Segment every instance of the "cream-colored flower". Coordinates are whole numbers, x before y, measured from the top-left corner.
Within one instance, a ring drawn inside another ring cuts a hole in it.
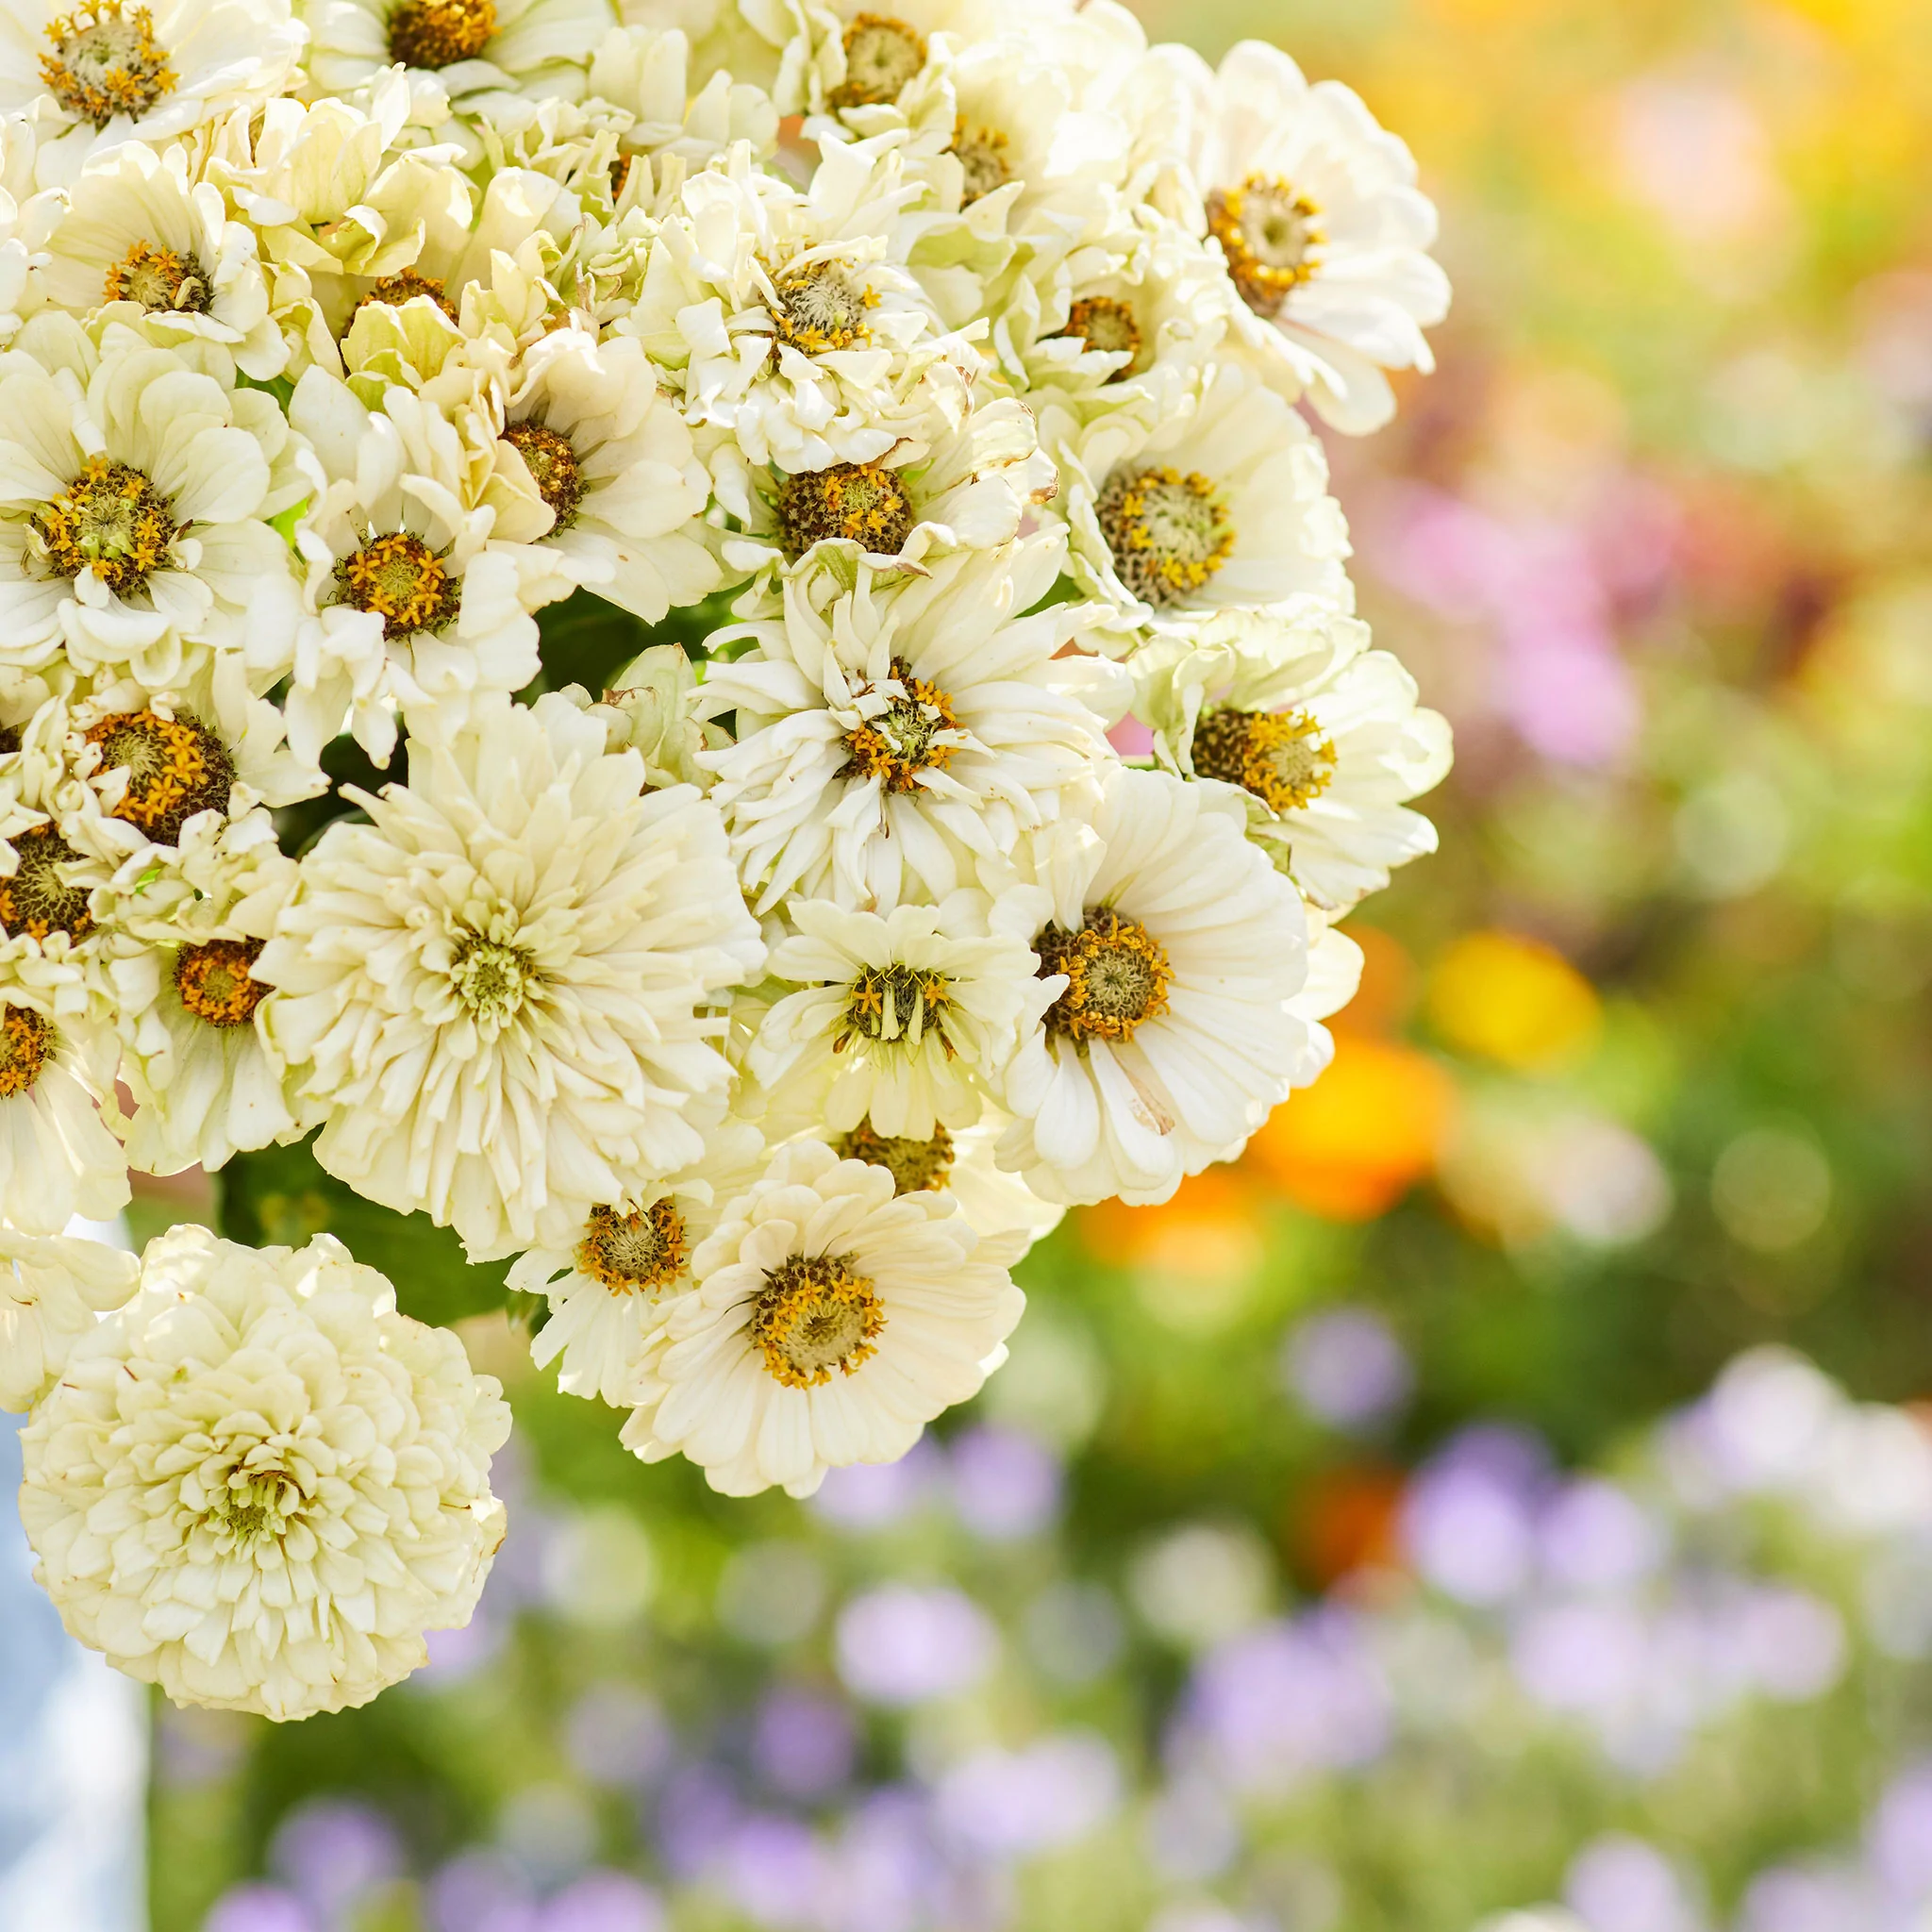
[[[530,1250],[511,1267],[508,1288],[547,1297],[550,1316],[531,1340],[531,1355],[539,1366],[558,1362],[558,1386],[563,1391],[622,1407],[637,1400],[637,1372],[678,1297],[691,1291],[691,1256],[716,1227],[726,1207],[752,1186],[763,1163],[764,1142],[756,1128],[729,1117],[708,1134],[704,1158],[664,1180],[643,1180],[612,1204],[598,1206],[560,1235],[556,1244]]]
[[[312,40],[307,64],[311,84],[317,92],[348,94],[396,64],[432,75],[454,103],[499,92],[576,100],[584,94],[589,58],[615,20],[608,0],[308,0],[306,10]]]
[[[288,359],[288,349],[270,314],[269,295],[253,229],[230,218],[217,187],[191,179],[187,151],[177,146],[161,153],[131,142],[95,159],[70,190],[69,206],[49,242],[44,281],[50,300],[83,315],[109,304],[125,304],[140,314],[142,331],[161,344],[191,337],[225,346],[245,375],[259,381],[278,375]]]
[[[1293,61],[1274,45],[1248,40],[1232,48],[1214,73],[1189,48],[1165,46],[1159,55],[1187,101],[1186,173],[1171,198],[1178,211],[1219,245],[1244,307],[1244,333],[1257,346],[1273,351],[1327,422],[1349,434],[1374,430],[1393,415],[1394,398],[1383,370],[1434,367],[1423,330],[1444,317],[1451,298],[1447,277],[1427,252],[1438,231],[1434,207],[1416,188],[1416,164],[1402,140],[1380,127],[1357,93],[1337,81],[1308,84]]]
[[[1136,1204],[1168,1199],[1184,1176],[1234,1154],[1308,1067],[1307,1023],[1289,1008],[1306,981],[1308,926],[1295,890],[1246,838],[1239,800],[1158,773],[1118,768],[1092,826],[1040,841],[1031,866],[1052,907],[1034,940],[1041,973],[1057,992],[1041,1028],[1024,1044],[1008,1076],[1004,1100],[1016,1118],[998,1158],[1042,1197],[1074,1204],[1119,1194]]]
[[[509,1413],[495,1379],[472,1374],[457,1337],[398,1314],[391,1283],[326,1235],[303,1249],[252,1249],[181,1226],[148,1244],[137,1295],[75,1347],[58,1384],[23,1433],[22,1514],[43,1583],[71,1634],[131,1676],[158,1685],[175,1702],[255,1711],[284,1721],[362,1704],[425,1660],[425,1632],[467,1623],[505,1529],[505,1510],[488,1489],[489,1458],[508,1436]]]
[[[58,190],[36,190],[37,123],[26,115],[0,119],[0,349],[9,344],[25,321],[45,299],[44,284],[36,271],[46,264],[46,242],[63,212],[65,204]]]
[[[624,1432],[624,1441],[647,1461],[680,1453],[703,1466],[712,1489],[745,1495],[779,1484],[793,1495],[810,1495],[832,1466],[896,1460],[941,1410],[974,1394],[1005,1356],[1005,1342],[1024,1309],[1024,1298],[1005,1269],[975,1257],[974,1231],[946,1193],[924,1190],[898,1195],[885,1168],[839,1157],[820,1141],[798,1141],[778,1151],[762,1179],[726,1210],[724,1220],[691,1259],[697,1288],[672,1305],[661,1345],[645,1363],[643,1398]]]
[[[0,1223],[27,1234],[57,1235],[77,1215],[92,1221],[110,1221],[130,1200],[124,1155],[97,1110],[99,1098],[111,1093],[116,1054],[112,1036],[82,1011],[55,1013],[66,990],[52,970],[34,971],[37,961],[12,965],[0,1009]]]
[[[34,108],[45,119],[38,168],[42,184],[67,185],[92,155],[133,139],[160,145],[238,108],[257,108],[285,87],[306,37],[285,0],[100,0],[70,8],[61,0],[13,0],[0,11],[0,115]]]
[[[495,477],[485,500],[496,508],[498,534],[541,545],[559,554],[574,580],[649,623],[660,621],[670,608],[695,604],[718,585],[721,575],[698,524],[709,499],[708,479],[674,402],[659,393],[655,371],[638,341],[619,337],[600,341],[585,328],[570,327],[545,334],[528,348],[511,373],[507,420],[495,450]]]
[[[1027,941],[983,894],[964,889],[937,907],[901,905],[889,915],[842,909],[827,901],[793,899],[784,910],[793,933],[773,946],[766,967],[770,975],[799,987],[770,1006],[749,1054],[750,1072],[768,1091],[785,1083],[812,1095],[825,1134],[843,1133],[867,1120],[881,1136],[928,1141],[937,1127],[965,1127],[978,1118],[986,1091],[998,1091],[1019,1042],[1022,1021],[1032,1024],[1047,1003]]]
[[[611,28],[599,44],[589,73],[590,95],[626,111],[633,119],[619,142],[625,155],[671,155],[700,168],[739,142],[747,142],[756,157],[769,158],[777,143],[779,116],[767,92],[748,80],[716,70],[699,86],[692,86],[691,38],[681,30],[628,25]]]
[[[134,1255],[97,1240],[35,1237],[0,1225],[0,1409],[26,1412],[46,1394],[59,1375],[75,1342],[95,1328],[102,1315],[123,1306],[136,1291],[139,1265]]]
[[[299,886],[260,961],[260,978],[278,989],[267,1022],[272,1041],[289,1061],[297,1104],[325,1124],[314,1151],[325,1168],[380,1204],[453,1224],[476,1259],[533,1244],[549,1216],[576,1221],[649,1177],[676,1173],[703,1156],[700,1111],[722,1102],[730,1071],[716,1043],[724,1024],[704,1011],[725,987],[757,974],[765,951],[735,885],[721,824],[708,801],[684,787],[644,793],[641,758],[607,752],[603,722],[557,693],[527,708],[498,703],[458,734],[410,741],[408,786],[389,785],[380,798],[354,792],[369,823],[335,823],[302,861]]]
[[[1073,572],[1084,590],[1114,608],[1124,651],[1145,630],[1190,629],[1204,614],[1228,608],[1348,610],[1354,598],[1344,566],[1350,549],[1344,517],[1327,490],[1328,467],[1321,444],[1298,415],[1241,359],[1227,358],[1207,371],[1197,403],[1149,430],[1140,411],[1113,410],[1090,419],[1049,407],[1041,410],[1041,441],[1060,468],[1061,491],[1051,509],[1068,525]]]
[[[301,448],[272,395],[229,384],[110,321],[98,346],[75,318],[49,309],[26,324],[0,372],[0,661],[18,670],[39,669],[63,658],[84,675],[129,675],[152,690],[177,687],[185,672],[181,640],[244,655],[263,685],[289,668],[301,600],[287,544],[271,520],[302,501],[313,488]]]
[[[1240,789],[1253,837],[1269,848],[1311,903],[1331,914],[1343,913],[1366,894],[1388,886],[1391,869],[1436,849],[1434,827],[1404,803],[1440,783],[1452,762],[1449,724],[1440,714],[1418,707],[1416,682],[1391,654],[1367,650],[1368,627],[1346,618],[1290,623],[1254,612],[1226,612],[1210,621],[1190,641],[1157,640],[1135,657],[1136,711],[1155,731],[1157,755],[1172,771]]]
[[[712,774],[698,763],[698,754],[730,741],[723,726],[701,720],[701,693],[690,658],[678,644],[653,645],[613,675],[598,709],[609,731],[611,751],[634,750],[643,758],[646,785],[655,788],[688,784],[708,791],[713,783]]]
[[[1113,757],[1103,730],[1120,712],[1117,669],[1099,658],[1058,655],[1080,631],[1085,613],[1068,605],[1033,609],[1055,585],[1065,555],[1058,541],[1042,537],[999,551],[960,553],[894,590],[861,561],[855,589],[841,596],[831,574],[786,580],[784,619],[747,626],[757,651],[707,668],[704,700],[712,715],[736,711],[738,741],[700,759],[718,774],[712,797],[724,812],[741,878],[761,913],[794,893],[888,911],[905,897],[940,899],[970,880],[973,856],[1008,849],[1023,832],[1088,811],[1100,771]]]

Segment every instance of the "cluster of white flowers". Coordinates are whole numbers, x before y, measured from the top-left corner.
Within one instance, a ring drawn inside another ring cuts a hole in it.
[[[812,1491],[831,1465],[891,1458],[996,1367],[1024,1305],[1008,1271],[1071,1203],[1162,1201],[1320,1073],[1359,956],[1334,923],[1434,838],[1407,803],[1447,769],[1447,730],[1353,614],[1346,531],[1316,431],[1374,428],[1448,302],[1409,154],[1350,92],[1251,42],[1212,71],[1106,0],[897,0],[891,15],[824,0],[13,0],[0,25],[0,1396],[32,1406],[26,1499],[43,1577],[76,1634],[177,1696],[294,1714],[367,1698],[421,1657],[421,1632],[466,1616],[501,1526],[486,1463],[505,1426],[496,1387],[334,1243],[258,1251],[177,1229],[137,1265],[62,1239],[70,1216],[112,1217],[133,1169],[160,1175],[305,1139],[326,1173],[381,1208],[426,1216],[548,1307],[533,1350],[570,1391],[628,1410],[622,1437],[645,1460],[684,1454],[723,1491]],[[550,644],[616,640],[580,687]]]

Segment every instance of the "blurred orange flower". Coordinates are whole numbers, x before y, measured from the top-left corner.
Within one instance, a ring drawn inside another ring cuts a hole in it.
[[[1601,1002],[1589,981],[1556,950],[1536,940],[1503,931],[1482,931],[1459,939],[1439,959],[1430,975],[1425,1009],[1438,1035],[1458,1050],[1495,1060],[1517,1071],[1538,1071],[1578,1058],[1595,1041],[1601,1024]]]
[[[1366,1568],[1391,1569],[1400,1562],[1397,1524],[1405,1488],[1401,1471],[1377,1462],[1342,1465],[1318,1474],[1291,1497],[1286,1528],[1291,1547],[1304,1573],[1323,1590],[1343,1577]]]
[[[1084,1242],[1093,1258],[1110,1265],[1152,1268],[1182,1276],[1205,1277],[1242,1274],[1258,1260],[1260,1242],[1255,1189],[1240,1173],[1217,1166],[1186,1180],[1167,1204],[1133,1208],[1115,1198],[1082,1210],[1080,1224]]]

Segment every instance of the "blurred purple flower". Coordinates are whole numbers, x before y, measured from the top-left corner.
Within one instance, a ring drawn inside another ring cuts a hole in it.
[[[656,1822],[658,1845],[669,1873],[678,1880],[694,1880],[711,1867],[731,1837],[742,1813],[730,1776],[722,1766],[702,1761],[681,1769],[668,1781],[658,1804]]]
[[[1364,1308],[1339,1308],[1311,1316],[1289,1331],[1282,1353],[1283,1381],[1308,1412],[1322,1422],[1341,1429],[1367,1429],[1398,1412],[1407,1402],[1413,1384],[1413,1371],[1407,1354],[1385,1320]]]
[[[1203,1883],[1216,1878],[1231,1865],[1242,1847],[1241,1824],[1226,1797],[1213,1781],[1196,1776],[1185,1776],[1162,1789],[1149,1807],[1144,1827],[1144,1839],[1151,1862],[1163,1878],[1175,1882]]]
[[[858,1745],[855,1724],[845,1705],[829,1696],[791,1687],[779,1687],[765,1699],[758,1711],[753,1732],[752,1756],[761,1776],[773,1790],[790,1798],[813,1798],[842,1786],[851,1775]]]
[[[724,1852],[720,1874],[734,1902],[757,1925],[777,1928],[809,1925],[818,1922],[828,1878],[824,1851],[813,1831],[800,1821],[770,1814],[749,1814],[740,1822]]]
[[[974,1601],[953,1588],[888,1585],[851,1600],[840,1613],[835,1633],[839,1674],[849,1690],[866,1701],[888,1706],[905,1706],[971,1689],[991,1670],[997,1655],[998,1638],[991,1622]]]
[[[1867,1829],[1867,1855],[1888,1891],[1901,1901],[1915,1905],[1932,1898],[1932,1759],[1922,1759],[1902,1771],[1887,1789]]]
[[[830,1470],[810,1503],[816,1513],[840,1529],[859,1533],[891,1527],[926,1501],[943,1477],[942,1457],[929,1439],[921,1438],[906,1455],[892,1463],[850,1465]]]
[[[1517,1676],[1531,1697],[1547,1708],[1613,1718],[1632,1709],[1665,1669],[1665,1660],[1654,1648],[1652,1632],[1638,1612],[1621,1603],[1585,1602],[1539,1607],[1523,1618],[1512,1636],[1511,1659]]]
[[[914,1932],[914,1928],[940,1922],[937,1906],[948,1884],[949,1872],[933,1840],[929,1800],[908,1789],[890,1787],[872,1792],[846,1817],[835,1845],[828,1919],[841,1932]]]
[[[1701,1922],[1671,1863],[1648,1842],[1629,1835],[1610,1834],[1592,1841],[1573,1859],[1565,1883],[1565,1901],[1591,1932],[1698,1932]]]
[[[950,1444],[949,1465],[954,1509],[964,1527],[986,1541],[1008,1541],[1034,1535],[1049,1527],[1059,1510],[1062,1482],[1061,1463],[1052,1449],[1030,1433],[999,1424],[979,1424],[965,1431]]]
[[[402,1873],[404,1862],[402,1847],[392,1824],[375,1808],[354,1800],[319,1798],[300,1804],[280,1822],[271,1842],[269,1859],[271,1871],[298,1895],[325,1927],[345,1922],[369,1893]]]
[[[204,1922],[203,1932],[316,1932],[316,1923],[294,1894],[278,1886],[258,1883],[244,1883],[231,1887],[222,1894]]]
[[[1120,1800],[1121,1779],[1115,1754],[1101,1737],[1082,1730],[1044,1737],[1015,1752],[992,1747],[976,1753],[943,1775],[936,1789],[936,1811],[944,1833],[974,1854],[992,1859],[1016,1858],[1074,1841],[1094,1830],[1113,1813]]]
[[[501,1852],[478,1847],[458,1854],[437,1872],[428,1886],[428,1918],[436,1932],[538,1932],[534,1896],[521,1870]]]
[[[613,1681],[595,1685],[581,1696],[569,1713],[563,1731],[565,1749],[575,1769],[592,1783],[623,1789],[642,1789],[653,1783],[665,1770],[675,1751],[674,1740],[656,1701],[625,1682]]]
[[[659,1900],[652,1890],[629,1874],[608,1870],[590,1872],[546,1902],[536,1921],[537,1932],[661,1932],[666,1923]]]
[[[1497,1605],[1520,1591],[1529,1578],[1535,1546],[1534,1520],[1544,1471],[1539,1442],[1518,1431],[1495,1428],[1467,1430],[1418,1474],[1406,1493],[1402,1521],[1404,1543],[1419,1574],[1445,1594],[1472,1605]]]
[[[1759,1874],[1747,1890],[1737,1922],[1737,1932],[1859,1932],[1877,1924],[1876,1904],[1863,1881],[1850,1873],[1781,1867]]]
[[[1737,1638],[1752,1679],[1767,1695],[1787,1702],[1807,1702],[1823,1694],[1837,1683],[1843,1671],[1847,1645],[1841,1619],[1831,1606],[1801,1590],[1768,1586],[1753,1591],[1740,1618]]]
[[[1537,1529],[1543,1575],[1559,1588],[1582,1591],[1607,1591],[1627,1589],[1654,1572],[1664,1551],[1664,1527],[1624,1489],[1603,1478],[1586,1477],[1567,1484],[1541,1513]]]

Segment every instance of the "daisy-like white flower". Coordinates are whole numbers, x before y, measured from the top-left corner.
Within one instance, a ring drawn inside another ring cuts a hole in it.
[[[0,114],[37,108],[47,120],[39,164],[42,183],[66,185],[92,155],[132,139],[160,145],[240,107],[255,107],[282,91],[306,37],[283,0],[97,0],[69,9],[58,0],[15,0],[0,12]]]
[[[646,1461],[680,1453],[704,1467],[709,1486],[726,1494],[750,1494],[777,1484],[799,1496],[813,1493],[831,1466],[896,1460],[941,1410],[974,1394],[1001,1359],[1024,1301],[1005,1269],[975,1257],[974,1231],[945,1192],[923,1190],[897,1195],[890,1171],[859,1160],[841,1160],[821,1141],[798,1141],[778,1151],[762,1179],[735,1203],[691,1259],[697,1287],[672,1306],[661,1344],[645,1365],[643,1396],[623,1437]]]
[[[1263,42],[1236,44],[1214,73],[1191,51],[1172,45],[1159,53],[1187,96],[1189,192],[1175,197],[1185,208],[1197,193],[1200,228],[1218,243],[1253,325],[1247,333],[1280,355],[1326,421],[1347,433],[1367,433],[1390,420],[1395,402],[1384,370],[1434,367],[1423,330],[1444,317],[1451,298],[1447,277],[1427,252],[1438,231],[1435,208],[1416,188],[1416,165],[1405,142],[1381,127],[1355,92],[1333,80],[1309,85],[1290,57]]]
[[[496,92],[580,100],[590,58],[615,20],[609,0],[308,0],[307,11],[312,41],[307,63],[311,84],[318,92],[349,94],[395,64],[434,76],[452,101]]]
[[[180,638],[246,654],[265,683],[288,668],[301,603],[286,542],[271,522],[311,491],[299,447],[272,395],[225,384],[127,329],[109,323],[99,349],[75,318],[46,310],[26,325],[0,373],[0,663],[29,670],[64,658],[86,675],[127,673],[150,687],[181,675]]]
[[[1307,1023],[1289,1009],[1307,974],[1307,923],[1296,891],[1246,838],[1240,801],[1158,773],[1117,768],[1091,832],[1040,841],[1034,871],[1052,907],[1033,942],[1042,974],[1057,991],[1041,1028],[1024,1043],[1007,1081],[1005,1100],[1016,1122],[999,1149],[999,1160],[1047,1200],[1092,1202],[1116,1194],[1135,1204],[1165,1201],[1185,1176],[1235,1154],[1307,1066]]]
[[[615,1203],[599,1206],[561,1233],[556,1244],[531,1249],[514,1263],[507,1279],[510,1290],[545,1295],[550,1316],[530,1341],[537,1365],[558,1364],[558,1385],[564,1391],[622,1407],[637,1400],[637,1373],[676,1298],[691,1290],[691,1255],[717,1226],[725,1208],[753,1185],[763,1164],[764,1143],[756,1127],[729,1117],[708,1134],[704,1158],[674,1175],[640,1183]]]
[[[543,336],[525,352],[514,370],[506,423],[495,451],[497,483],[485,500],[496,506],[500,534],[542,543],[561,555],[575,581],[648,622],[661,620],[669,608],[699,602],[721,580],[716,561],[697,532],[709,497],[708,478],[674,403],[659,394],[655,371],[637,341],[620,337],[600,341],[585,328],[562,328]]]
[[[369,411],[342,383],[311,367],[296,386],[291,418],[311,442],[328,483],[297,529],[313,613],[301,625],[287,708],[291,744],[310,760],[345,723],[374,759],[386,764],[396,741],[398,712],[459,727],[479,699],[523,689],[539,671],[535,608],[570,588],[555,556],[493,537],[497,509],[487,499],[491,448],[479,449],[423,396],[400,386],[386,390],[380,411]]]
[[[58,1235],[76,1214],[90,1221],[109,1221],[130,1199],[124,1154],[97,1110],[99,1097],[111,1093],[116,1055],[112,1037],[82,1011],[52,1014],[60,988],[56,971],[42,961],[9,962],[9,983],[0,1003],[0,1223],[27,1234]]]
[[[425,1661],[425,1632],[467,1623],[506,1528],[504,1508],[489,1491],[489,1458],[508,1436],[509,1413],[494,1378],[472,1374],[457,1336],[398,1314],[391,1283],[326,1235],[303,1249],[253,1249],[181,1226],[148,1244],[136,1295],[72,1350],[60,1380],[24,1432],[23,1517],[43,1583],[73,1636],[176,1700],[291,1719],[361,1704]]]
[[[37,190],[34,166],[37,150],[36,122],[23,115],[0,121],[0,347],[9,345],[24,322],[45,299],[44,284],[35,271],[46,264],[45,243],[64,210],[64,203],[58,190]]]
[[[790,472],[878,461],[904,438],[926,436],[938,396],[951,397],[956,420],[960,391],[980,362],[964,335],[945,333],[922,286],[904,265],[919,235],[904,213],[925,191],[905,177],[901,156],[886,142],[828,144],[806,192],[757,170],[748,144],[689,179],[675,210],[658,225],[635,307],[614,327],[636,337],[682,391],[688,422],[729,434],[751,465],[773,463]]]
[[[94,1329],[103,1314],[122,1307],[135,1292],[140,1267],[134,1255],[102,1241],[74,1238],[31,1236],[0,1226],[0,1408],[24,1413],[41,1400],[58,1378],[75,1342]]]
[[[126,304],[142,313],[143,332],[158,342],[192,338],[224,345],[245,375],[259,381],[279,375],[288,358],[287,347],[273,319],[254,232],[246,224],[231,220],[217,187],[190,179],[187,150],[175,146],[163,154],[131,142],[100,158],[87,168],[70,191],[69,207],[50,239],[44,278],[49,298],[68,309],[85,314],[107,304]]]
[[[1388,884],[1391,868],[1436,849],[1435,828],[1405,802],[1439,784],[1453,761],[1449,725],[1440,714],[1418,706],[1415,680],[1391,654],[1367,650],[1368,627],[1349,619],[1291,624],[1255,612],[1226,612],[1185,642],[1157,639],[1133,659],[1138,713],[1154,730],[1158,756],[1172,771],[1240,789],[1253,836],[1270,849],[1313,905],[1337,915]]]
[[[1074,572],[1082,588],[1114,607],[1126,649],[1136,632],[1191,628],[1203,614],[1228,608],[1351,608],[1352,590],[1343,566],[1350,548],[1343,513],[1327,491],[1328,468],[1321,444],[1291,407],[1266,386],[1245,361],[1226,358],[1207,372],[1198,403],[1149,430],[1140,412],[1111,411],[1085,423],[1049,408],[1041,412],[1042,441],[1061,470],[1061,492],[1052,508],[1068,525]]]
[[[930,1140],[937,1127],[963,1127],[978,1118],[985,1091],[996,1090],[1017,1047],[1022,1021],[1034,1022],[1047,1002],[1025,939],[997,927],[994,907],[980,893],[964,889],[938,907],[901,905],[889,915],[843,909],[826,901],[791,901],[785,913],[795,933],[772,947],[767,972],[800,988],[771,1006],[750,1052],[749,1070],[767,1091],[791,1081],[818,1095],[824,1128],[838,1134],[867,1121],[885,1137]]]
[[[621,1202],[640,1175],[672,1174],[702,1158],[705,1143],[693,1112],[723,1098],[730,1070],[716,1043],[724,1024],[703,1011],[724,988],[758,974],[765,951],[736,888],[718,815],[699,794],[681,787],[645,793],[640,756],[607,753],[605,724],[556,693],[528,708],[491,706],[461,732],[410,741],[408,784],[356,796],[369,823],[336,822],[303,861],[297,889],[260,960],[258,977],[279,990],[267,1019],[272,1042],[290,1063],[297,1104],[326,1123],[314,1151],[324,1166],[371,1200],[454,1225],[476,1259],[533,1244],[545,1216],[580,1220],[596,1205]]]
[[[761,914],[792,893],[889,911],[905,896],[941,900],[971,878],[972,856],[1006,850],[1024,832],[1086,808],[1101,767],[1112,758],[1103,729],[1119,713],[1118,670],[1100,658],[1057,656],[1080,631],[1084,613],[1067,605],[1033,610],[1057,581],[1065,553],[1058,541],[1043,537],[995,552],[966,552],[937,563],[928,575],[889,591],[865,563],[851,592],[826,601],[831,576],[787,580],[784,619],[747,626],[758,648],[742,658],[708,666],[704,701],[711,715],[736,711],[738,741],[699,760],[718,774],[712,796],[724,812],[741,878]]]
[[[779,116],[765,91],[723,70],[712,71],[701,87],[693,87],[691,38],[678,28],[656,31],[640,25],[612,27],[599,44],[589,73],[590,95],[625,111],[634,118],[619,141],[624,156],[670,154],[700,168],[738,142],[748,142],[756,155],[768,158],[776,145]]]

